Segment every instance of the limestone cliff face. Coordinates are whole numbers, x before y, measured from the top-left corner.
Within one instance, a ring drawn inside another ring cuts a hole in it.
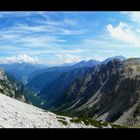
[[[3,69],[0,69],[0,80],[7,80],[7,76],[5,74]]]
[[[23,94],[22,96],[23,85],[15,80],[13,77],[7,74],[6,74],[4,70],[0,69],[0,92],[4,94],[13,98],[15,98],[21,100],[25,102],[25,99]]]

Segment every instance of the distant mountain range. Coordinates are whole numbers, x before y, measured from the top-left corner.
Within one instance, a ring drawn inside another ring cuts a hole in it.
[[[99,64],[99,61],[94,60],[91,60],[87,61],[82,61],[77,63],[73,65],[67,66],[60,66],[47,68],[35,71],[30,75],[32,76],[29,76],[29,81],[27,86],[33,89],[39,90],[43,89],[45,85],[46,85],[50,82],[51,82],[57,78],[62,74],[66,72],[69,72],[74,69],[78,68],[87,67],[91,67],[96,65]],[[41,82],[44,81],[43,83]]]
[[[92,59],[88,61],[85,61],[85,60],[75,64],[74,66],[75,68],[86,67],[92,67],[100,63],[100,61],[96,60],[92,60]]]
[[[17,80],[26,81],[27,81],[28,77],[33,71],[38,70],[46,67],[43,65],[38,64],[34,64],[23,62],[25,63],[18,63],[4,64],[0,64],[1,69],[2,68],[7,72],[13,75]]]
[[[44,90],[42,89],[50,82],[51,82],[57,78],[62,74],[66,72],[69,72],[75,69],[81,68],[83,69],[84,67],[88,68],[98,65],[102,63],[106,63],[106,62],[115,58],[117,58],[121,60],[122,60],[126,59],[122,56],[115,56],[117,57],[112,57],[105,60],[106,61],[101,62],[97,60],[81,61],[75,64],[68,66],[63,66],[51,67],[39,70],[37,70],[33,72],[29,75],[28,82],[27,86],[38,91]]]
[[[112,59],[116,58],[122,60],[126,59],[122,56],[114,56],[116,57],[111,57],[107,59],[102,62],[101,62],[97,60],[91,60],[93,59],[86,61],[84,60],[79,62],[75,64],[69,64],[62,66],[47,67],[46,65],[38,64],[34,64],[25,62],[19,63],[0,64],[0,68],[2,68],[7,72],[13,75],[16,79],[21,80],[26,80],[30,81],[37,76],[37,77],[42,74],[45,75],[45,73],[60,72],[60,74],[67,71],[71,70],[75,68],[88,67],[92,67],[101,63],[105,63],[111,60]],[[52,76],[53,78],[53,75]]]

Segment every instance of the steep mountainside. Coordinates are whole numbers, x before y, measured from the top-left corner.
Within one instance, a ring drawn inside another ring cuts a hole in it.
[[[40,70],[35,71],[32,73],[31,74],[29,77],[29,81],[28,82],[27,87],[32,89],[34,90],[41,91],[44,87],[46,85],[50,82],[51,82],[58,77],[63,73],[71,70],[73,68],[69,66],[63,66],[61,67],[52,67]]]
[[[67,90],[57,100],[57,104],[51,107],[51,110],[63,113],[64,114],[70,114],[80,116],[87,116],[93,118],[110,122],[114,122],[127,125],[134,126],[139,126],[140,122],[139,113],[140,115],[140,102],[139,98],[140,94],[140,59],[129,59],[122,61],[115,59],[105,64],[100,65],[96,67],[93,67],[91,71],[86,74],[83,78],[77,79],[73,82]]]
[[[47,84],[44,88],[39,94],[38,92],[38,96],[42,97],[45,100],[47,104],[47,106],[56,105],[54,104],[59,102],[57,102],[57,98],[62,95],[65,90],[71,83],[72,85],[72,83],[75,79],[83,77],[90,69],[86,67],[82,67],[84,68],[79,68],[72,70],[68,72],[63,73],[57,78],[53,81]],[[46,108],[45,103],[45,101],[42,105],[42,107]]]
[[[101,62],[101,64],[106,64],[110,61],[114,59],[118,59],[122,61],[126,59],[124,56],[120,55],[118,56],[110,57]]]
[[[16,98],[25,102],[26,101],[24,97],[24,95],[22,95],[23,89],[23,85],[19,82],[14,79],[14,77],[13,77],[7,73],[4,72],[4,70],[0,69],[0,92],[13,98]]]
[[[71,66],[64,66],[52,67],[40,70],[34,71],[29,77],[29,81],[27,85],[27,87],[38,91],[41,91],[46,88],[47,84],[52,82],[57,79],[58,79],[58,78],[61,74],[69,72],[77,68],[83,68],[84,70],[84,67],[92,67],[99,64],[100,62],[96,60],[91,60],[87,61],[82,61],[75,64]]]

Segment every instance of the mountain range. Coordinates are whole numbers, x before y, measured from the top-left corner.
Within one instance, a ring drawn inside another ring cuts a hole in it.
[[[46,105],[47,108],[60,113],[65,114],[70,114],[76,116],[82,116],[115,123],[120,124],[127,125],[135,127],[139,126],[140,122],[139,116],[140,114],[139,106],[140,106],[139,102],[140,90],[139,86],[140,84],[140,59],[128,59],[123,61],[117,60],[119,59],[114,59],[105,64],[100,65],[91,69],[86,75],[79,79],[74,80],[72,84],[68,88],[62,92],[61,96],[55,100],[51,107]]]
[[[123,127],[121,126],[112,124],[104,122],[93,120],[81,118],[74,117],[70,117],[59,115],[57,115],[53,113],[36,107],[29,104],[27,104],[27,101],[22,93],[23,93],[22,88],[23,90],[22,84],[15,80],[12,76],[7,73],[2,69],[0,69],[0,110],[1,114],[0,119],[0,128],[114,128]]]
[[[27,77],[27,82],[26,84],[22,82],[20,84],[24,87],[21,93],[23,95],[27,102],[43,109],[51,111],[57,114],[75,117],[79,117],[93,119],[100,121],[133,127],[140,127],[140,121],[139,117],[140,113],[140,105],[139,101],[140,91],[139,87],[140,83],[140,58],[126,58],[122,56],[116,56],[114,57],[110,57],[103,61],[90,60],[88,61],[82,61],[75,64],[66,66],[48,67],[36,67],[32,68],[31,67],[32,71],[26,73],[26,67],[20,70],[20,76],[23,76],[21,72],[23,71]],[[6,70],[7,74],[12,75],[15,77],[14,81],[20,81],[16,74]],[[4,78],[4,71],[0,73],[0,77]],[[5,67],[2,68],[5,69]]]
[[[93,60],[91,59],[87,61],[84,60],[72,65],[64,66],[51,67],[39,70],[37,70],[33,72],[29,75],[28,82],[27,86],[30,88],[34,89],[38,91],[44,90],[42,89],[50,82],[52,82],[62,74],[66,72],[67,72],[71,73],[70,72],[75,69],[82,68],[80,69],[90,68],[94,66],[98,65],[102,63],[106,63],[110,60],[111,60],[115,58],[122,60],[123,60],[126,58],[122,56],[114,56],[116,57],[112,57],[108,58],[101,62],[97,60]]]
[[[44,68],[45,68],[45,66],[40,64],[35,64],[24,62],[20,63],[16,63],[4,64],[0,64],[1,69],[2,68],[7,72],[13,75],[16,79],[26,83],[28,79],[28,77],[33,71],[38,70]]]

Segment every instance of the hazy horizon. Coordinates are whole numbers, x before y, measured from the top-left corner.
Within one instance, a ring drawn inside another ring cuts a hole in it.
[[[13,61],[10,62],[6,61],[8,62],[4,61],[6,62],[0,62],[0,64],[14,64],[19,63],[20,64],[25,63],[26,65],[26,63],[38,65],[43,65],[48,67],[61,66],[71,66],[79,63],[83,61],[87,62],[92,60],[92,61],[96,60],[94,61],[102,62],[106,60],[111,58],[115,59],[115,57],[119,58],[120,56],[120,60],[122,58],[126,59],[133,58],[140,58],[138,57],[126,57],[121,55],[115,56],[116,55],[109,57],[108,57],[102,60],[99,60],[92,58],[84,60],[86,59],[83,59],[76,62],[66,63],[60,64],[48,65],[45,63],[33,62],[26,59],[20,59],[20,61],[12,62]],[[18,56],[13,56],[16,58],[18,58]]]

